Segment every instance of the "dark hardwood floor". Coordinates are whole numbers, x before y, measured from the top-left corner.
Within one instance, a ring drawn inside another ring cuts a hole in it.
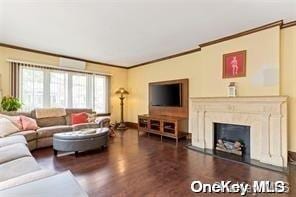
[[[90,196],[217,196],[231,196],[228,194],[195,194],[191,192],[190,185],[193,180],[199,180],[205,183],[212,183],[223,180],[229,180],[239,182],[250,182],[254,180],[268,180],[272,181],[283,180],[289,182],[291,191],[289,196],[296,196],[292,187],[296,187],[296,167],[291,165],[288,174],[281,173],[263,169],[214,157],[187,149],[181,143],[176,147],[173,139],[165,139],[161,143],[159,137],[142,135],[139,138],[136,130],[127,130],[122,135],[110,140],[109,148],[105,150],[82,153],[76,158],[73,154],[64,156],[54,157],[52,148],[41,149],[33,152],[33,154],[41,166],[59,172],[70,170]],[[271,196],[266,194],[261,196]],[[233,196],[240,196],[236,194]]]

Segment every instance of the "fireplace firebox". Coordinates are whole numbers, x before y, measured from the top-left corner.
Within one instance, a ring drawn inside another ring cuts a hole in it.
[[[214,123],[214,134],[213,153],[221,157],[248,163],[250,162],[250,151],[251,153],[250,146],[250,126],[240,125],[229,124],[219,123]]]

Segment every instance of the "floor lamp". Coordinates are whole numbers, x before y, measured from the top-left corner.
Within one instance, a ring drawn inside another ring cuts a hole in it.
[[[120,88],[114,93],[120,95],[119,100],[120,98],[121,114],[121,118],[119,126],[118,125],[117,129],[122,130],[126,130],[127,128],[124,122],[124,103],[125,95],[128,95],[129,93],[128,91],[123,88]]]

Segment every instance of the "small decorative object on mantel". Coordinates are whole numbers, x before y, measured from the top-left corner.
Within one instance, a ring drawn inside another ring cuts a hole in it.
[[[236,97],[237,96],[237,92],[235,82],[230,82],[230,84],[228,86],[228,96],[231,97]]]
[[[228,78],[245,77],[246,75],[246,50],[242,50],[244,51],[239,51],[231,53],[225,54],[223,56],[223,78]]]

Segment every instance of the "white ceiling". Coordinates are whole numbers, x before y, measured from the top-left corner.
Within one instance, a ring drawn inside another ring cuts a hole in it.
[[[13,45],[92,60],[123,66],[130,66],[195,48],[201,43],[259,26],[282,19],[286,22],[296,20],[296,0],[0,0],[0,42]]]

